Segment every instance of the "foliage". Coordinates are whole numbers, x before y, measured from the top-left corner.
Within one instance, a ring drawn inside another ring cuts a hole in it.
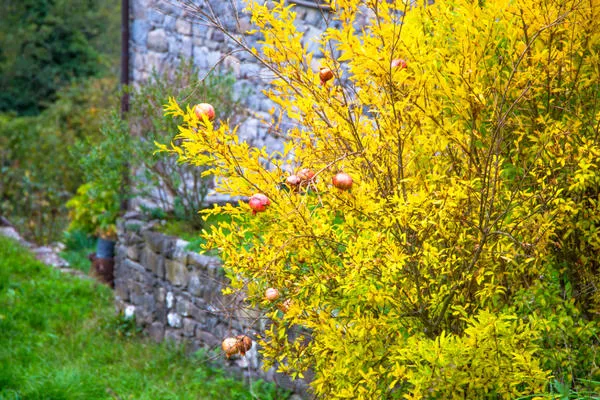
[[[568,391],[573,387],[585,386],[586,382],[598,381],[600,377],[600,371],[597,366],[598,354],[598,343],[600,343],[600,327],[596,320],[589,320],[582,315],[582,311],[576,306],[576,299],[567,288],[570,284],[564,280],[556,273],[543,285],[537,282],[527,289],[516,293],[514,303],[516,314],[523,318],[533,316],[540,322],[541,343],[540,350],[544,369],[553,370],[555,378],[554,387],[559,386]]]
[[[118,193],[116,191],[104,190],[96,187],[91,183],[86,183],[79,187],[77,194],[65,204],[70,211],[69,215],[70,221],[69,230],[73,231],[75,230],[84,232],[90,235],[97,235],[104,233],[113,236],[116,232],[115,223],[120,211],[120,205]]]
[[[233,219],[208,234],[209,245],[220,249],[234,289],[244,289],[251,305],[263,304],[273,322],[262,343],[267,368],[272,364],[295,377],[312,367],[316,375],[311,387],[320,398],[509,398],[544,393],[551,375],[567,385],[575,384],[597,367],[598,332],[596,279],[600,258],[597,244],[600,144],[600,3],[556,0],[439,1],[434,5],[409,7],[410,2],[334,0],[330,26],[319,40],[324,56],[320,63],[334,71],[334,80],[319,85],[319,75],[309,69],[313,57],[302,44],[293,9],[282,1],[269,6],[250,1],[248,7],[262,38],[261,50],[249,49],[242,37],[230,38],[253,53],[276,76],[268,95],[297,126],[286,133],[289,139],[282,154],[267,154],[264,149],[250,148],[226,122],[199,121],[190,107],[183,109],[171,98],[166,112],[182,120],[173,147],[159,146],[193,165],[206,166],[219,178],[218,190],[236,197],[264,193],[271,201],[266,210],[249,219],[250,207],[223,206],[207,212],[228,212]],[[312,168],[316,177],[300,186],[285,186],[286,177],[302,168]],[[329,184],[337,171],[348,173],[355,181],[351,191],[342,191]],[[285,303],[268,304],[262,297],[266,287],[278,288]],[[209,10],[195,9],[198,18],[219,27]],[[393,59],[404,58],[408,67],[393,67]],[[556,284],[563,285],[558,302]],[[368,20],[364,29],[357,21]]]
[[[140,85],[132,91],[129,119],[133,131],[140,138],[140,142],[136,147],[134,156],[136,160],[137,173],[136,186],[142,197],[164,210],[173,210],[178,219],[187,221],[197,228],[202,227],[202,220],[197,211],[203,207],[204,200],[212,183],[212,177],[203,175],[205,168],[178,163],[177,158],[165,153],[156,154],[155,142],[170,143],[172,136],[171,132],[178,126],[172,118],[166,117],[159,111],[168,100],[169,94],[180,100],[195,99],[194,101],[211,103],[222,118],[239,122],[242,115],[239,102],[233,99],[233,86],[235,80],[231,73],[213,72],[201,80],[192,62],[182,60],[177,71],[160,74],[154,72],[147,82]]]
[[[27,0],[21,1],[1,0],[0,5],[0,13],[3,17],[0,21],[0,85],[3,89],[0,93],[0,112],[13,111],[21,115],[34,115],[51,104],[59,90],[74,80],[94,76],[107,70],[118,57],[120,13],[118,0],[100,2],[85,0]]]
[[[13,115],[0,115],[0,213],[9,217],[12,221],[28,239],[40,243],[45,243],[59,239],[66,224],[66,211],[64,204],[82,182],[83,178],[77,159],[71,152],[72,144],[84,138],[92,143],[98,142],[100,136],[101,114],[117,102],[115,79],[104,79],[93,79],[66,87],[58,93],[58,99],[48,108],[38,116],[20,117]]]
[[[178,237],[189,242],[189,244],[184,248],[188,251],[204,252],[204,248],[207,244],[205,236],[211,231],[218,228],[221,223],[227,223],[231,221],[231,218],[226,214],[211,214],[204,217],[203,227],[200,231],[196,229],[185,220],[173,219],[167,219],[164,225],[157,226],[157,229],[161,232],[165,234]],[[214,252],[214,249],[210,249],[209,253]]]
[[[70,221],[69,230],[78,230],[91,234],[113,238],[116,234],[116,222],[121,210],[121,206],[132,194],[128,187],[129,179],[128,175],[130,155],[133,150],[133,142],[130,136],[127,124],[115,111],[106,117],[101,128],[102,140],[95,144],[92,140],[83,140],[77,143],[74,153],[79,155],[79,168],[86,182],[77,189],[77,194],[66,203],[69,213]]]
[[[68,262],[71,268],[77,269],[83,271],[84,273],[88,273],[90,268],[90,260],[87,255],[95,252],[97,239],[85,232],[77,230],[72,230],[64,232],[63,242],[65,245],[65,249],[60,252],[60,256]]]
[[[113,293],[104,286],[63,274],[38,262],[21,247],[8,239],[0,237],[0,399],[105,399],[109,398],[146,399],[256,399],[251,390],[240,380],[225,377],[220,370],[207,365],[204,357],[187,357],[185,349],[154,344],[150,339],[131,334],[135,329],[114,315]],[[284,399],[287,395],[268,384],[254,382],[253,388],[261,399]]]

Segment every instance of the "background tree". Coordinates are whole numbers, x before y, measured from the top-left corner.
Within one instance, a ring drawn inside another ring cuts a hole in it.
[[[110,57],[117,57],[119,46],[119,2],[115,0],[99,2],[90,0],[31,0],[17,1],[3,0],[0,4],[0,80],[0,111],[14,111],[20,114],[36,114],[51,103],[59,89],[75,79],[93,76],[109,69],[113,65]]]

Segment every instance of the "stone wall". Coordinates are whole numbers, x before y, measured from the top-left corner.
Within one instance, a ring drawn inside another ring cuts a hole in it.
[[[267,126],[261,120],[270,121],[269,110],[275,106],[261,91],[267,87],[272,75],[268,69],[259,64],[251,54],[238,51],[237,47],[223,32],[207,26],[194,18],[192,13],[186,11],[179,0],[131,0],[130,80],[134,85],[148,79],[153,70],[160,72],[175,68],[181,58],[192,59],[202,78],[214,68],[224,70],[231,70],[235,76],[234,94],[249,93],[244,100],[250,116],[240,125],[239,136],[252,145],[260,147],[266,146],[268,151],[280,151],[282,147],[281,139],[270,134]],[[296,4],[296,24],[299,30],[305,34],[303,39],[309,51],[314,53],[313,70],[318,70],[321,54],[317,43],[311,40],[321,35],[327,25],[327,11],[317,7],[310,7]],[[216,14],[224,23],[229,33],[245,38],[250,46],[258,48],[257,38],[243,35],[251,28],[249,16],[243,14],[243,4],[241,0],[228,1],[216,0],[209,0]],[[236,3],[239,22],[235,18],[231,3]],[[310,4],[315,0],[307,0],[299,3]],[[203,0],[193,2],[201,4]]]
[[[115,295],[118,310],[128,316],[134,316],[139,325],[157,342],[166,340],[178,343],[185,341],[190,350],[202,348],[209,350],[219,350],[222,338],[244,334],[255,339],[257,331],[264,330],[266,322],[258,311],[243,308],[243,299],[238,295],[224,296],[220,290],[228,284],[218,261],[220,259],[184,250],[188,242],[153,231],[156,222],[147,222],[130,212],[118,225],[118,240],[115,259]],[[216,358],[224,368],[253,379],[259,377],[276,383],[299,394],[306,395],[307,383],[301,380],[292,381],[287,377],[277,373],[272,369],[266,373],[262,371],[256,343],[245,356],[233,356],[228,361],[220,351]]]

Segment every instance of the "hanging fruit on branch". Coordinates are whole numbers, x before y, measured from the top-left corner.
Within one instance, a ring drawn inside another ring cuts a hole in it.
[[[352,188],[353,182],[351,176],[346,173],[342,172],[339,173],[338,173],[332,178],[332,182],[335,187],[341,190],[348,190]]]
[[[215,112],[214,108],[211,104],[205,103],[202,103],[198,104],[194,107],[194,111],[199,120],[203,120],[203,116],[207,116],[205,117],[210,121],[212,121],[215,117]]]
[[[267,206],[270,205],[270,201],[266,195],[258,193],[251,196],[248,202],[248,203],[250,207],[253,211],[253,215],[254,215],[258,212],[262,212],[266,210]]]

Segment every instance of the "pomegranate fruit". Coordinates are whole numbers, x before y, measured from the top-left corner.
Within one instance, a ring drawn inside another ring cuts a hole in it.
[[[278,289],[274,288],[268,288],[265,292],[265,298],[269,301],[274,301],[278,299],[280,295]]]
[[[286,313],[291,305],[292,304],[292,300],[291,299],[287,299],[281,303],[279,307],[282,312]]]
[[[269,201],[268,197],[263,194],[258,193],[251,196],[248,203],[250,207],[253,211],[253,215],[259,212],[265,211],[266,207],[270,204],[270,199]]]
[[[199,103],[201,104],[197,104],[194,108],[194,111],[197,117],[201,120],[202,120],[204,115],[205,116],[211,121],[215,118],[215,111],[212,105],[211,105],[207,103]]]
[[[239,335],[236,337],[237,343],[237,348],[241,355],[245,355],[245,353],[251,349],[252,345],[252,339],[249,337],[245,335]]]
[[[301,169],[297,174],[297,177],[300,178],[301,181],[308,181],[312,179],[315,175],[315,172],[308,168],[303,168],[305,169]]]
[[[407,63],[404,59],[398,58],[391,60],[391,67],[393,68],[397,68],[399,67],[401,69],[407,68]]]
[[[299,176],[295,175],[291,175],[287,177],[286,182],[289,186],[293,187],[299,185],[301,182],[301,180]]]
[[[342,172],[340,172],[335,175],[332,180],[333,185],[337,188],[341,190],[348,190],[352,188],[353,182],[351,176],[346,173]]]
[[[323,85],[334,77],[333,71],[331,69],[326,67],[322,67],[321,69],[320,67],[319,75],[322,86]]]
[[[238,338],[229,337],[225,338],[222,342],[222,348],[228,358],[232,355],[233,355],[239,352],[238,343]]]

